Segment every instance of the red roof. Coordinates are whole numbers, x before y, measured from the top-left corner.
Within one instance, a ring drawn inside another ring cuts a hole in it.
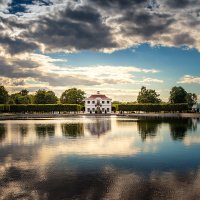
[[[94,95],[92,95],[86,99],[94,99],[98,98],[105,99],[110,99],[104,95],[98,94]]]

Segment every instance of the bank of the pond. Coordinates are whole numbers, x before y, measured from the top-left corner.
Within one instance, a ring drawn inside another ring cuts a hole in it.
[[[85,116],[90,117],[88,116],[105,117],[109,116],[128,117],[136,117],[134,118],[143,117],[152,117],[171,118],[200,118],[200,113],[140,113],[122,114],[98,114],[91,114],[77,113],[59,114],[48,114],[43,113],[45,114],[0,114],[0,120],[14,120],[37,119],[47,119],[60,118],[77,117],[81,117]]]
[[[200,113],[138,113],[140,114],[136,113],[131,113],[133,114],[119,114],[118,116],[134,117],[154,117],[169,118],[174,118],[172,117],[177,118],[200,118]]]

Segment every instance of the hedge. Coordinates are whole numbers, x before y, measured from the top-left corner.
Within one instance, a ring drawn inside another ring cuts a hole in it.
[[[32,104],[26,105],[21,104],[15,105],[17,104],[9,105],[2,105],[4,104],[0,105],[0,112],[16,112],[14,113],[23,112],[51,112],[58,111],[58,112],[62,111],[71,112],[69,111],[76,112],[81,111],[81,106],[77,104]]]
[[[178,111],[180,112],[189,110],[188,104],[130,104],[132,105],[126,104],[119,104],[118,106],[118,110],[121,111],[133,112],[135,111],[152,112],[161,112],[159,111],[174,112]]]

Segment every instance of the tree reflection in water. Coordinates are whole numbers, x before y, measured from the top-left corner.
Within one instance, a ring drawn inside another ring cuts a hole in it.
[[[4,140],[6,136],[6,129],[5,124],[0,124],[0,142]]]
[[[22,137],[25,137],[27,135],[28,131],[28,125],[26,124],[19,124],[19,130]]]
[[[84,132],[83,123],[73,123],[71,124],[63,124],[61,125],[62,129],[62,132],[63,136],[74,137],[79,137],[84,135]]]
[[[150,137],[151,138],[156,136],[159,128],[163,122],[163,124],[165,123],[169,124],[170,130],[170,134],[173,140],[183,140],[186,135],[187,131],[192,130],[190,131],[195,131],[197,128],[197,120],[195,120],[191,118],[140,118],[137,124],[138,126],[139,133],[141,136],[142,141],[145,141],[147,137]]]
[[[173,140],[183,140],[186,135],[187,131],[191,130],[194,131],[197,129],[197,124],[195,123],[194,122],[191,118],[184,118],[180,119],[176,118],[176,119],[171,120],[169,124],[170,126],[170,133]]]
[[[55,134],[55,125],[53,124],[35,124],[35,129],[36,133],[39,137],[54,136]]]
[[[150,137],[151,138],[156,136],[158,131],[158,129],[162,122],[161,120],[143,119],[145,120],[141,119],[140,119],[137,124],[138,126],[138,130],[141,137],[142,141],[145,141],[147,137]]]

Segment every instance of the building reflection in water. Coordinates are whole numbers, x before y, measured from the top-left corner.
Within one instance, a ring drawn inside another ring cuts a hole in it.
[[[84,136],[84,128],[83,123],[67,123],[65,124],[61,124],[61,127],[63,136],[72,137],[77,137]]]
[[[53,124],[35,124],[35,130],[38,137],[42,137],[51,136],[51,137],[55,135],[55,125]]]
[[[111,119],[109,118],[106,119],[102,118],[96,118],[95,122],[94,123],[90,123],[86,124],[86,128],[91,134],[92,135],[97,135],[99,137],[101,135],[106,133],[111,130]]]

